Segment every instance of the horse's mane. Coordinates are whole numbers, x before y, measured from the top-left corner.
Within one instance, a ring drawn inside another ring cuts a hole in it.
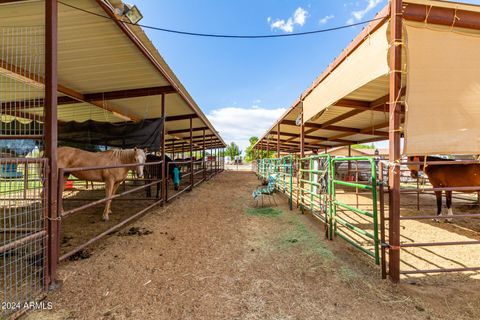
[[[135,151],[134,149],[114,149],[111,156],[113,158],[120,158],[121,162],[124,163],[128,163],[134,161]]]

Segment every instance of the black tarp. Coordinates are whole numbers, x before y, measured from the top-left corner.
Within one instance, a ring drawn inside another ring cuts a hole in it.
[[[81,123],[73,121],[58,123],[58,139],[60,144],[69,144],[105,146],[120,148],[131,148],[136,147],[143,148],[147,148],[154,151],[160,150],[164,122],[162,118],[156,119],[148,119],[138,122],[112,123],[89,120]],[[0,121],[0,135],[12,135],[16,134],[21,135],[34,133],[37,134],[43,132],[43,124],[38,122],[32,122],[25,124],[15,121],[6,123]]]

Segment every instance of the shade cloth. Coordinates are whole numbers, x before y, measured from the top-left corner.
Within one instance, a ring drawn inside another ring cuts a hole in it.
[[[90,120],[83,122],[76,122],[74,121],[58,123],[58,138],[59,142],[94,145],[122,148],[131,148],[135,147],[144,148],[148,148],[154,151],[160,149],[164,123],[163,118],[143,120],[139,122],[133,122],[117,123],[101,122]],[[15,120],[10,122],[0,122],[0,135],[6,135],[23,134],[26,132],[40,134],[43,132],[43,124],[39,122],[22,123]]]
[[[303,104],[303,110],[304,114],[303,121],[305,123],[327,108],[357,89],[374,80],[389,73],[388,58],[388,42],[387,33],[388,23],[386,23],[372,34],[349,56],[320,83],[309,95],[305,97]]]
[[[480,37],[471,33],[464,34],[452,28],[434,29],[423,24],[406,24],[407,38],[407,76],[406,99],[405,145],[403,154],[409,155],[454,154],[480,154]]]

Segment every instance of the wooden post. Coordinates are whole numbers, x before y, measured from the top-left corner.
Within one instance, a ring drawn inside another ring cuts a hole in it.
[[[389,103],[389,202],[389,275],[392,282],[397,283],[400,278],[400,170],[399,161],[401,156],[400,151],[400,128],[401,106],[400,98],[401,92],[402,63],[401,59],[402,53],[402,0],[391,0],[391,9],[390,13],[391,17],[390,42],[390,54]]]
[[[58,193],[57,150],[57,89],[58,85],[57,78],[57,34],[58,4],[56,0],[47,0],[45,3],[45,98],[44,111],[45,115],[44,119],[45,123],[44,129],[45,145],[45,156],[48,160],[47,185],[45,204],[47,217],[47,236],[46,279],[46,285],[50,289],[56,289],[58,285],[56,281],[58,260],[59,256],[59,212],[57,204]]]
[[[166,201],[167,195],[166,191],[168,174],[166,174],[166,170],[168,173],[168,168],[166,168],[165,142],[166,127],[166,115],[165,96],[163,93],[161,96],[161,116],[163,120],[163,125],[161,141],[161,156],[162,160],[161,171],[162,169],[161,176],[162,181],[161,186],[161,198],[163,199],[162,204],[163,205]]]
[[[188,189],[193,190],[194,178],[193,158],[193,120],[191,116],[189,121],[190,123],[190,188]]]

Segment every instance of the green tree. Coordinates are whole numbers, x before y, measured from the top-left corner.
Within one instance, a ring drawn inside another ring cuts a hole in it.
[[[373,143],[371,144],[353,144],[351,147],[355,149],[375,149],[375,147]]]
[[[250,137],[249,140],[250,145],[247,147],[246,152],[245,160],[248,162],[252,162],[250,161],[254,160],[253,147],[258,140],[258,137],[254,136],[252,137]]]
[[[229,144],[225,151],[225,156],[227,156],[231,159],[233,160],[235,157],[236,156],[240,155],[242,151],[239,149],[238,145],[233,142],[231,142],[230,146]]]
[[[250,145],[247,147],[245,161],[249,162],[253,161],[255,159],[270,158],[274,157],[276,153],[275,151],[269,151],[268,154],[266,150],[255,150],[254,151],[253,146],[258,142],[259,138],[255,136],[253,136],[249,138]]]

